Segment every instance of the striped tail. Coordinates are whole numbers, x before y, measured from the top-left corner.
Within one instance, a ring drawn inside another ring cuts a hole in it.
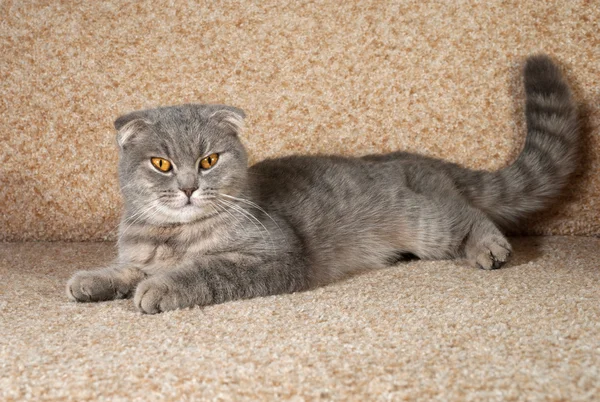
[[[545,209],[555,200],[568,183],[568,179],[577,167],[579,159],[579,131],[576,107],[572,99],[570,90],[558,68],[547,55],[536,55],[528,58],[524,71],[526,102],[527,135],[524,148],[514,163],[496,172],[475,172],[462,176],[453,172],[457,182],[474,205],[485,212],[493,221],[503,228],[513,227],[532,213]]]

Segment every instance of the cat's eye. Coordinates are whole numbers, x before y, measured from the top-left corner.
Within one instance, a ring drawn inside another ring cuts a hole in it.
[[[204,158],[200,161],[200,167],[205,170],[207,170],[213,167],[217,162],[220,156],[216,153],[214,153]]]
[[[168,172],[172,169],[172,165],[171,162],[163,158],[156,157],[152,157],[151,160],[152,165],[157,169],[162,172]]]

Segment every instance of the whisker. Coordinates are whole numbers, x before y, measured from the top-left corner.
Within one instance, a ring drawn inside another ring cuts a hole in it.
[[[221,205],[219,206],[224,210],[221,210],[227,214],[227,215],[231,217],[236,221],[238,226],[239,226],[243,229],[246,234],[249,234],[246,228],[239,219],[228,210],[229,209]]]
[[[141,220],[144,216],[146,214],[150,211],[153,211],[152,215],[146,216],[148,218],[152,217],[158,213],[159,209],[162,206],[159,204],[151,204],[151,205],[135,214],[138,215],[136,219],[129,223],[129,225],[122,231],[121,232],[117,241],[117,243],[119,243],[129,228],[136,223]],[[127,220],[123,221],[127,223]]]
[[[270,214],[257,204],[249,200],[242,198],[232,196],[228,194],[220,193],[222,196],[242,202],[247,204],[257,209],[263,213],[278,227],[279,231],[283,234],[283,232],[280,226],[279,225]]]
[[[132,214],[123,219],[124,218],[120,219],[119,223],[114,227],[110,230],[108,234],[110,235],[117,231],[121,225],[122,223],[127,222],[135,218],[142,213],[143,213],[145,208],[147,208],[146,204],[140,207]],[[154,202],[158,200],[159,199],[155,199],[150,201],[150,202]]]
[[[239,222],[233,222],[231,218],[233,215],[227,211],[227,208],[221,205],[212,202],[208,204],[217,212],[217,217],[221,219],[227,225],[240,225],[247,234],[247,229]],[[223,231],[227,237],[230,241],[234,241],[229,231]],[[223,214],[224,211],[227,214]]]
[[[259,232],[263,238],[263,240],[267,241],[263,233],[256,223],[260,224],[264,230],[268,234],[271,241],[272,247],[275,248],[275,245],[272,236],[270,232],[262,222],[248,211],[244,209],[240,206],[232,202],[227,201],[222,199],[217,199],[218,201],[223,203],[228,206],[235,211],[239,212],[243,216],[250,220]]]
[[[264,235],[263,235],[261,230],[257,224],[244,213],[246,211],[241,211],[237,206],[232,203],[226,201],[221,199],[217,199],[216,201],[220,203],[221,206],[225,208],[225,210],[226,210],[231,213],[232,212],[228,210],[230,209],[234,209],[232,210],[241,214],[241,215],[250,221],[261,234],[265,240]],[[242,222],[238,220],[238,222],[240,222],[241,223]]]
[[[138,217],[140,215],[146,212],[147,209],[153,205],[147,205],[157,201],[158,201],[158,197],[148,202],[148,204],[145,204],[138,208],[135,213],[132,214],[124,219],[124,223]]]

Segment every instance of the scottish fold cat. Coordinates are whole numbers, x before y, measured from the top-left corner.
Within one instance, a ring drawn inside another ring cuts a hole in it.
[[[73,300],[85,302],[131,297],[140,312],[155,313],[181,308],[221,303],[230,300],[301,291],[336,280],[349,272],[388,266],[408,254],[423,259],[464,259],[468,265],[488,270],[499,268],[510,258],[511,246],[502,231],[516,227],[533,213],[547,208],[563,189],[578,163],[578,126],[576,110],[567,85],[554,63],[546,55],[530,56],[524,69],[527,133],[524,149],[513,164],[496,172],[470,170],[448,162],[404,152],[358,157],[328,156],[292,156],[265,160],[250,167],[240,138],[245,112],[233,107],[218,105],[183,105],[133,112],[115,120],[120,157],[119,175],[124,207],[118,242],[118,258],[109,268],[77,272],[67,283],[67,295]]]

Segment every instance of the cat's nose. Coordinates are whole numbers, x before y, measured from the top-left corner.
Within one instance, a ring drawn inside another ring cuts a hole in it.
[[[192,198],[191,197],[194,191],[198,189],[198,187],[192,187],[188,188],[180,188],[180,190],[186,194],[188,198]]]

